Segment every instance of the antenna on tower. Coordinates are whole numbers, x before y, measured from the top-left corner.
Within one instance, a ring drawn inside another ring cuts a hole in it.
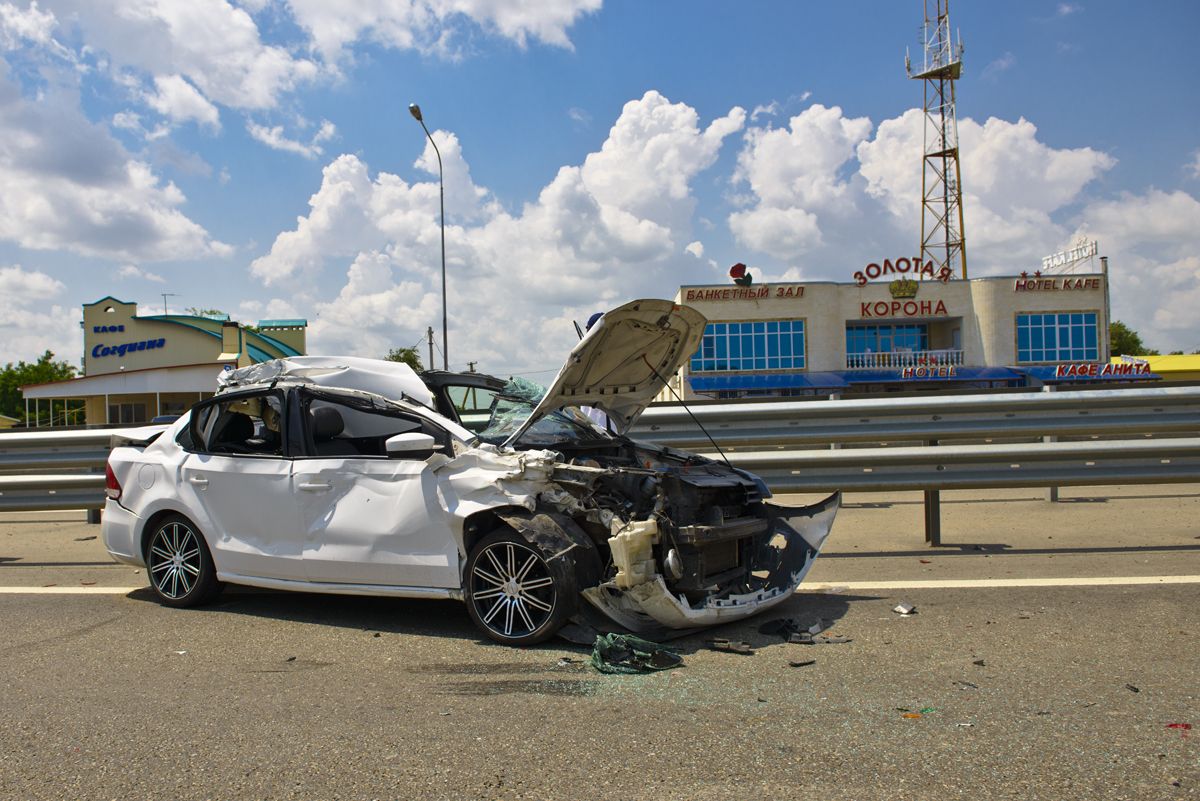
[[[960,33],[958,44],[953,44],[949,22],[949,0],[924,0],[923,68],[915,74],[906,51],[906,70],[910,78],[924,81],[924,147],[922,181],[921,262],[933,262],[935,275],[950,274],[967,278],[967,263],[962,201],[955,95],[955,83],[961,75],[963,46]]]

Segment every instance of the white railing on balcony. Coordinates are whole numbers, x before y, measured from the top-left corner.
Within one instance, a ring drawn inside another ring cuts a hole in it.
[[[848,354],[846,361],[846,370],[888,369],[916,367],[963,366],[963,350],[940,349],[936,350]]]

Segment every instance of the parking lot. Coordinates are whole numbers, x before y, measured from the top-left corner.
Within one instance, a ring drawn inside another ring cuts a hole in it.
[[[169,610],[152,601],[143,572],[112,563],[82,513],[12,513],[0,516],[0,601],[6,633],[0,649],[0,795],[11,798],[284,798],[857,799],[878,798],[1167,799],[1200,797],[1200,485],[1065,489],[1060,503],[1046,503],[1043,490],[943,493],[943,548],[923,545],[920,494],[848,495],[834,531],[801,594],[760,618],[674,641],[686,664],[680,669],[641,676],[602,675],[586,664],[588,650],[561,642],[522,650],[482,642],[460,604],[230,590],[203,610]],[[826,624],[849,643],[800,646],[757,631],[760,624],[779,616]],[[704,644],[714,636],[752,643],[754,655],[715,652]],[[918,613],[902,617],[891,610],[904,600]]]

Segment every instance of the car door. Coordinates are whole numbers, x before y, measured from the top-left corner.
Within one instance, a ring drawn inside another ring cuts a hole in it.
[[[302,565],[303,528],[293,500],[291,447],[287,437],[285,399],[281,391],[252,391],[220,396],[193,409],[186,457],[180,465],[179,493],[206,536],[218,574],[302,581],[305,577]]]
[[[319,582],[443,588],[460,586],[459,557],[448,516],[440,502],[436,478],[426,462],[429,452],[389,459],[384,442],[396,434],[418,432],[433,435],[441,448],[450,448],[450,435],[427,418],[355,396],[305,389],[298,408],[305,425],[305,454],[294,461],[293,475],[297,507],[304,527],[303,562],[309,581]]]

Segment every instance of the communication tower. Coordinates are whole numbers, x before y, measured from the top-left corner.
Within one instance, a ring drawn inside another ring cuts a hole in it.
[[[924,81],[924,147],[922,181],[921,257],[923,262],[933,262],[936,275],[942,274],[943,267],[967,279],[967,261],[963,214],[955,97],[955,83],[961,75],[963,49],[960,35],[958,45],[953,44],[949,22],[949,0],[924,0],[923,66],[916,74],[906,53],[906,68],[909,78]]]

